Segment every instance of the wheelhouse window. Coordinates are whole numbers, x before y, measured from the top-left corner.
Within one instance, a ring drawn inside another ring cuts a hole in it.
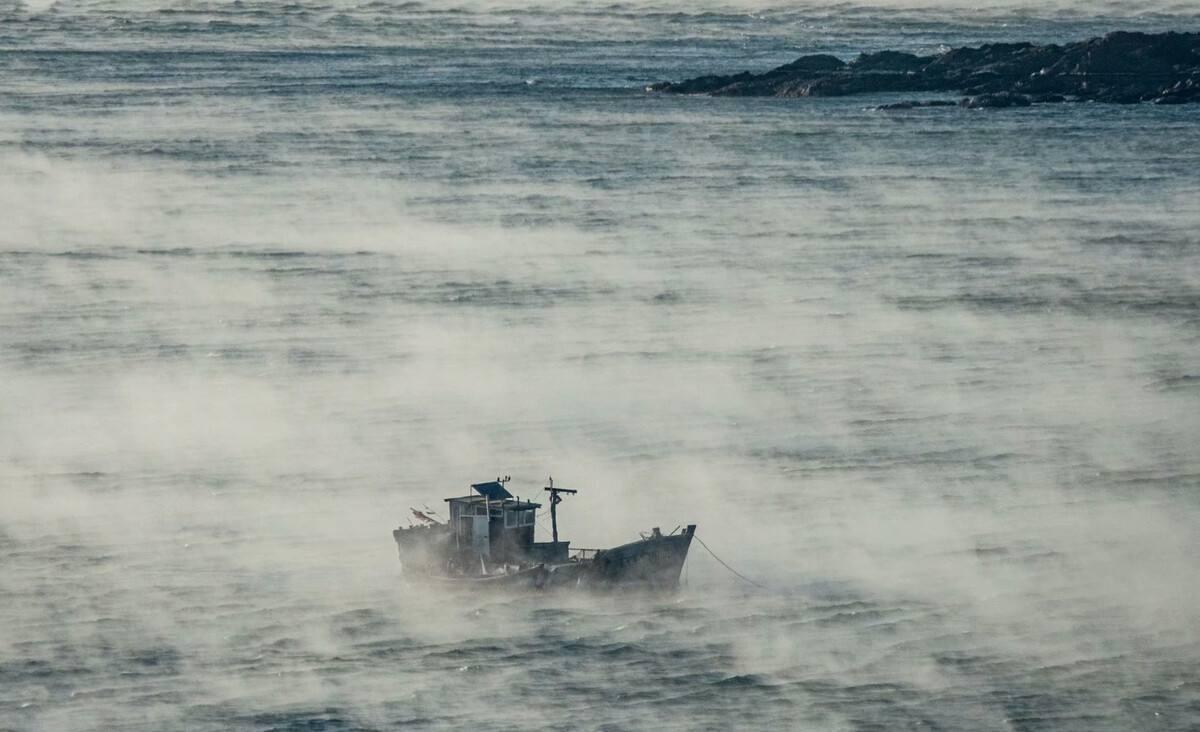
[[[520,526],[530,526],[534,524],[535,515],[533,510],[527,510],[520,513]]]
[[[510,511],[504,511],[505,519],[505,528],[512,528],[518,526],[518,516],[516,511]]]

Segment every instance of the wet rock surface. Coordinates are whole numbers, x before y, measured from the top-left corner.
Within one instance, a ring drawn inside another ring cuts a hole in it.
[[[1067,44],[998,43],[952,49],[941,54],[924,56],[890,50],[861,55],[848,63],[830,55],[810,55],[761,74],[708,75],[677,82],[662,82],[648,86],[647,91],[684,94],[796,97],[908,92],[951,92],[966,95],[960,105],[969,108],[1002,108],[1070,101],[1173,104],[1200,102],[1200,33],[1160,33],[1114,32],[1098,38]],[[927,106],[945,106],[944,101],[900,101],[881,108],[906,109]]]
[[[952,107],[957,106],[961,103],[949,100],[905,100],[905,101],[890,103],[875,107],[876,110],[889,111],[918,109],[936,107]]]

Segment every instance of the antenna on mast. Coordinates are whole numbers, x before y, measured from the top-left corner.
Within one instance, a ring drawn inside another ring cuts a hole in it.
[[[561,493],[572,494],[576,494],[578,490],[559,488],[555,487],[552,476],[548,479],[549,485],[543,489],[550,493],[550,505],[552,524],[552,542],[558,543],[557,517],[556,512],[557,504],[564,500],[558,495]]]

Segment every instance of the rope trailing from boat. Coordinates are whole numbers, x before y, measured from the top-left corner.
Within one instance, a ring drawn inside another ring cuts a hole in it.
[[[723,560],[697,535],[693,534],[693,538],[697,540],[713,558],[729,571],[741,579],[754,586],[765,590],[769,588],[747,577],[733,568]]]

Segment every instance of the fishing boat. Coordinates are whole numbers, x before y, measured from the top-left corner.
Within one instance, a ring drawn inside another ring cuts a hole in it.
[[[472,494],[444,499],[449,517],[443,521],[435,511],[411,509],[416,522],[393,531],[404,573],[436,581],[464,585],[543,590],[570,587],[606,589],[615,587],[660,590],[676,588],[696,527],[693,523],[665,534],[656,526],[638,540],[608,549],[572,548],[569,541],[559,541],[556,510],[564,495],[574,495],[578,491],[555,486],[552,477],[546,487],[551,520],[551,541],[535,541],[536,512],[543,504],[513,496],[506,487],[509,476],[471,485]]]

